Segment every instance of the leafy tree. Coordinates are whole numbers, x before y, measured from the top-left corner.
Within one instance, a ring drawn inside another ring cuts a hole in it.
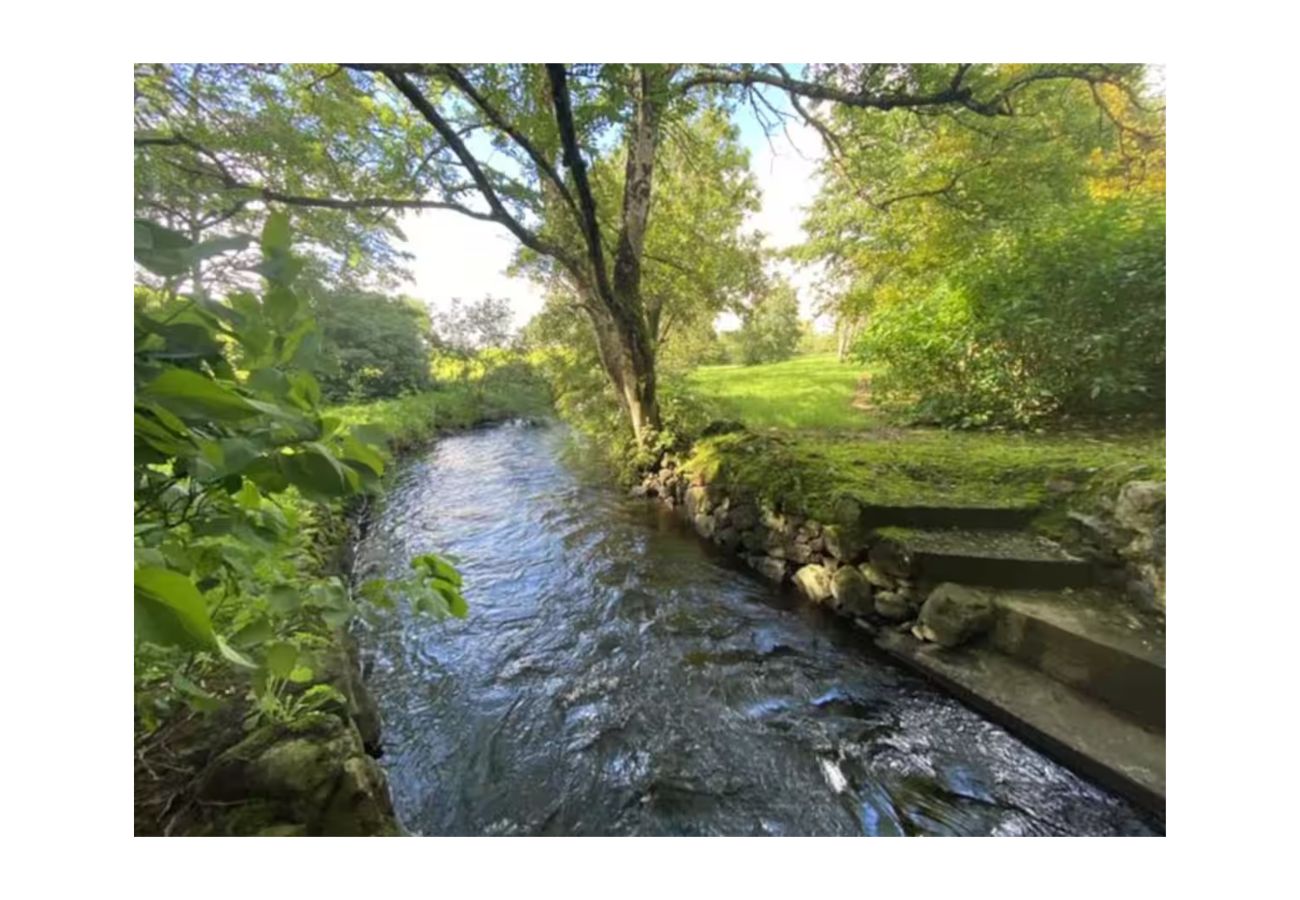
[[[638,438],[647,441],[660,424],[655,360],[656,298],[646,293],[647,245],[658,165],[667,137],[702,109],[729,110],[738,102],[764,103],[763,88],[785,91],[798,114],[814,122],[835,145],[832,126],[802,104],[807,99],[860,110],[963,111],[991,119],[1015,113],[1015,101],[1028,86],[1059,83],[1131,86],[1140,75],[1140,67],[1091,65],[1009,67],[875,64],[812,67],[799,76],[779,65],[540,65],[358,64],[346,66],[232,66],[227,106],[233,106],[234,127],[199,108],[202,132],[187,133],[191,120],[170,107],[156,114],[136,146],[193,155],[187,166],[235,197],[371,215],[392,233],[392,213],[397,209],[440,208],[504,226],[528,251],[547,261],[576,287],[597,339],[601,363]],[[621,160],[612,217],[601,202],[595,168],[609,157]]]
[[[486,349],[507,347],[512,339],[513,311],[508,300],[487,295],[478,301],[463,302],[460,298],[453,298],[447,308],[436,313],[433,318],[436,344],[442,349],[460,355],[470,355]]]
[[[324,362],[320,379],[324,398],[333,402],[356,401],[392,397],[429,388],[430,384],[430,316],[427,308],[418,301],[405,297],[391,298],[381,294],[323,290],[315,291],[314,308],[322,336],[322,355]]]
[[[875,401],[929,421],[974,425],[994,422],[1024,424],[1049,415],[1155,408],[1163,400],[1164,278],[1163,245],[1163,112],[1138,84],[1038,83],[1017,94],[1017,116],[989,119],[958,109],[931,116],[870,116],[839,108],[832,116],[849,141],[824,164],[824,185],[804,225],[811,238],[798,255],[825,262],[839,286],[829,305],[842,336],[875,371],[871,385]],[[1029,67],[1005,66],[1011,77]]]
[[[778,280],[750,307],[745,309],[737,336],[738,361],[746,365],[781,361],[793,355],[800,341],[802,335],[797,294],[792,286],[783,280]]]

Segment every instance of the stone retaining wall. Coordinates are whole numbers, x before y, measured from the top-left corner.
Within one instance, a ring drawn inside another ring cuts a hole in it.
[[[729,494],[718,485],[706,483],[702,474],[683,472],[671,458],[660,469],[649,474],[633,491],[634,495],[653,498],[681,512],[700,536],[742,558],[750,567],[775,583],[792,582],[805,597],[870,628],[870,621],[905,622],[916,618],[923,599],[910,578],[910,563],[898,544],[874,536],[859,524],[861,510],[854,500],[845,498],[835,509],[834,521],[825,522],[776,508],[772,503],[752,497]]]

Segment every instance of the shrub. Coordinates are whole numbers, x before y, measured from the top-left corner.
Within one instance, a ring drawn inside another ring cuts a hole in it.
[[[998,236],[925,296],[888,305],[878,311],[855,348],[855,357],[873,366],[872,396],[880,406],[900,410],[915,420],[969,427],[991,424],[1027,425],[1043,419],[1163,411],[1165,358],[1165,279],[1163,202],[1114,200],[1066,208],[1036,228]]]

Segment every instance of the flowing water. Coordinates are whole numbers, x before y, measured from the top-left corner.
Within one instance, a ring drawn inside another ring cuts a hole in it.
[[[560,427],[506,426],[449,437],[401,471],[357,551],[357,578],[405,574],[410,557],[433,550],[458,556],[471,609],[468,619],[437,622],[401,610],[381,615],[361,635],[371,686],[384,716],[385,764],[403,827],[417,834],[785,835],[892,834],[1148,834],[1158,829],[1125,801],[1070,773],[941,692],[877,656],[857,633],[721,557],[658,505],[624,496]]]

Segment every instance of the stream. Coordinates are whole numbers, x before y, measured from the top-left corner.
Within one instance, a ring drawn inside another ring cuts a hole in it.
[[[859,633],[722,556],[660,505],[624,495],[563,426],[507,425],[450,436],[403,464],[356,550],[356,578],[407,574],[411,557],[433,551],[457,557],[470,607],[468,619],[438,622],[403,608],[375,615],[359,634],[370,683],[384,721],[384,756],[399,820],[414,835],[493,835],[1108,835],[1160,833],[1160,826],[1121,798],[1080,778],[938,690],[880,657]]]

